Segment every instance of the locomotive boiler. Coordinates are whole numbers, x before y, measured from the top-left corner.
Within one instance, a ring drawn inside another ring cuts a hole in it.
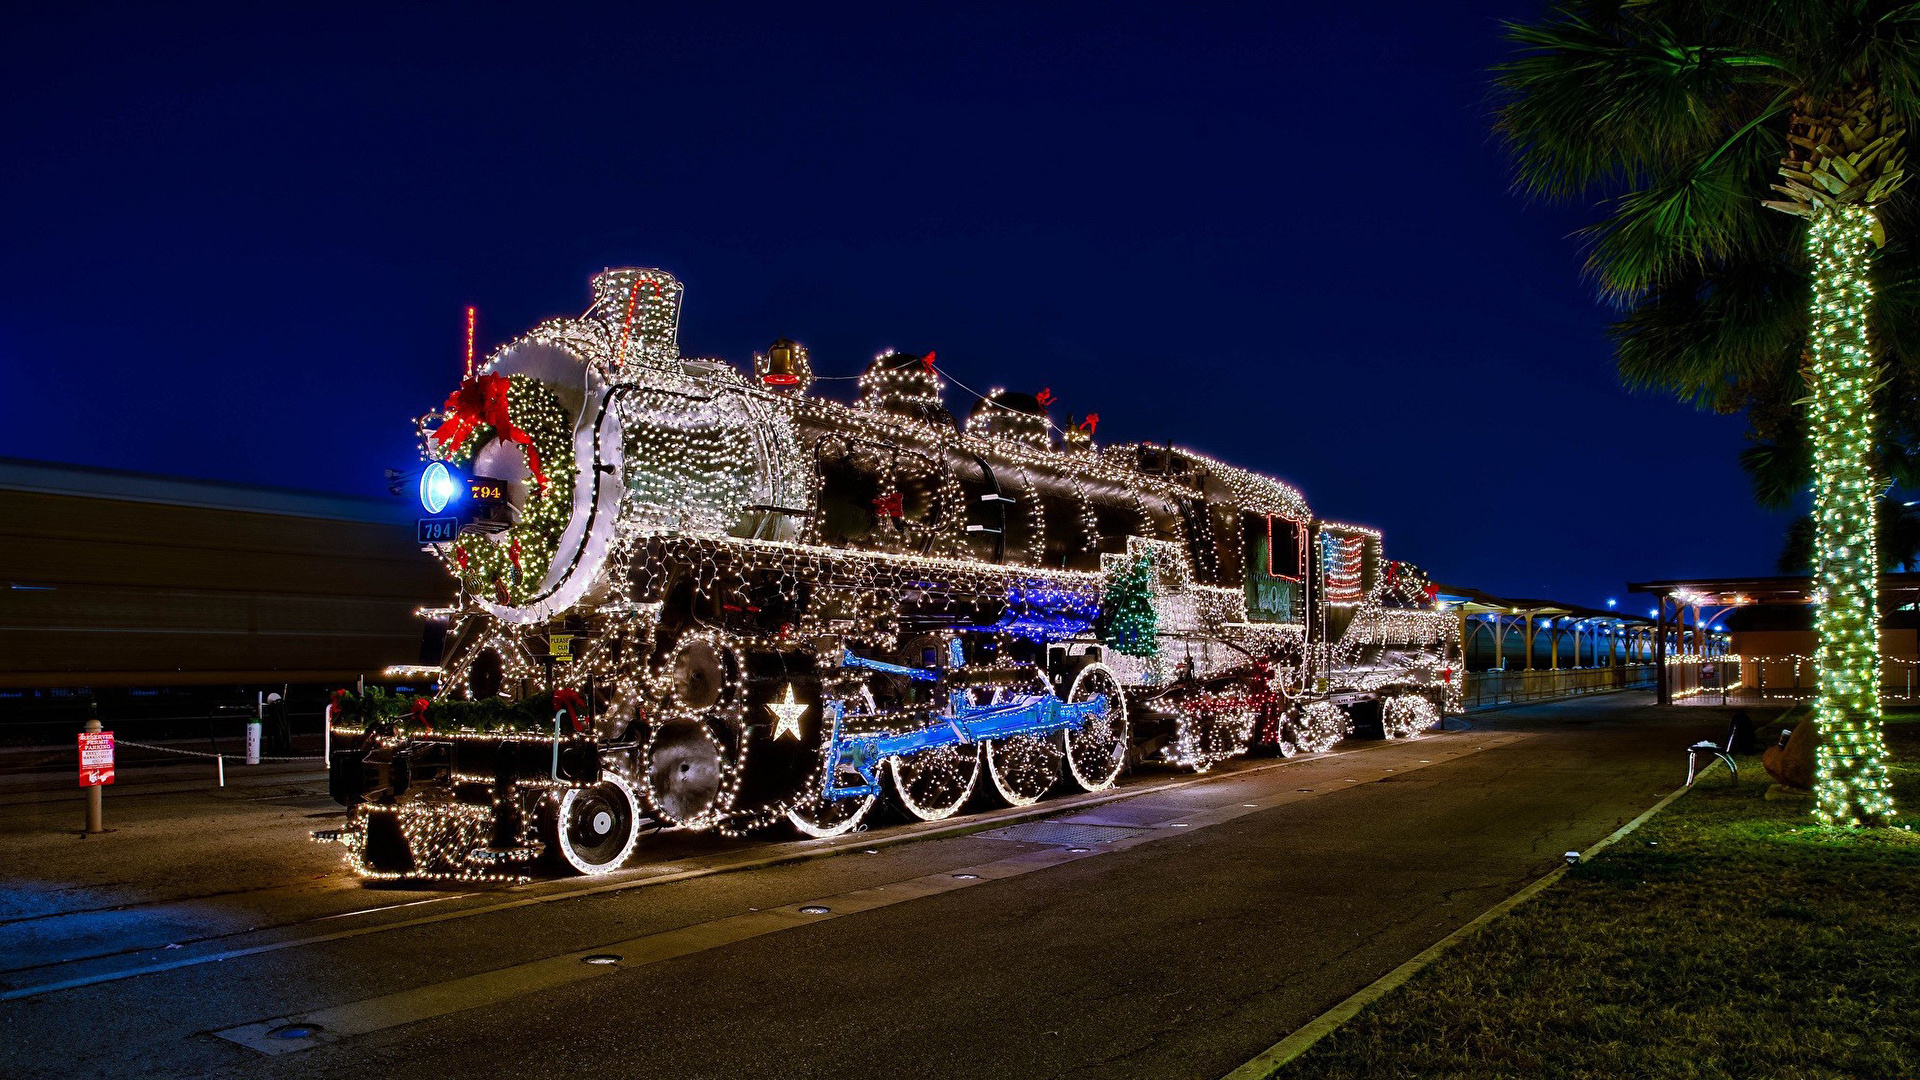
[[[994,391],[955,416],[934,354],[878,356],[843,402],[819,393],[806,348],[781,338],[743,370],[721,360],[681,356],[676,335],[682,285],[664,271],[606,271],[584,315],[543,323],[474,366],[442,408],[421,420],[420,540],[457,580],[433,697],[410,701],[341,694],[333,710],[333,795],[351,809],[338,838],[367,876],[522,877],[543,861],[591,875],[621,867],[649,831],[789,828],[824,837],[862,827],[880,813],[936,821],[983,800],[1025,806],[1058,789],[1101,790],[1136,764],[1199,770],[1259,747],[1283,754],[1326,750],[1360,725],[1390,736],[1415,734],[1458,705],[1458,630],[1416,568],[1384,559],[1377,532],[1316,520],[1299,492],[1281,482],[1171,445],[1096,445],[1094,419],[1055,424],[1043,396]]]

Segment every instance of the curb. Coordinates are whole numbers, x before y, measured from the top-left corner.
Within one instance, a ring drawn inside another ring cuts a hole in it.
[[[1399,987],[1454,946],[1558,881],[1568,871],[1566,866],[1557,867],[1338,1004],[1225,1076],[1221,1080],[1265,1080],[1356,1015],[1366,1006]],[[1689,789],[1683,786],[1660,799],[1656,804],[1580,854],[1583,860],[1605,849],[1641,826]]]

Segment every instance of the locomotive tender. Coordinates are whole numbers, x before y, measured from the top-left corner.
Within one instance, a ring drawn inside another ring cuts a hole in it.
[[[436,413],[422,419],[421,540],[458,579],[435,702],[415,701],[411,715],[334,719],[333,794],[351,810],[338,838],[366,876],[519,877],[542,858],[585,874],[621,867],[647,831],[664,827],[737,833],[782,823],[819,837],[859,828],[882,803],[913,819],[939,820],[982,798],[1029,805],[1058,787],[1101,790],[1133,762],[1199,769],[1261,746],[1282,754],[1327,750],[1361,723],[1389,736],[1415,734],[1458,708],[1459,626],[1415,568],[1383,559],[1377,532],[1315,520],[1300,492],[1275,480],[1167,445],[1094,446],[1094,419],[1056,429],[1041,397],[993,392],[960,421],[946,409],[934,355],[882,354],[860,378],[852,405],[815,395],[807,350],[783,338],[754,359],[751,373],[677,351],[680,282],[657,269],[603,272],[584,316],[547,322],[496,351]],[[514,700],[537,702],[537,724],[502,718]]]

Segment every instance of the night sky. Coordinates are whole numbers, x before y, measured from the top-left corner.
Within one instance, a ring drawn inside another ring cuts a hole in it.
[[[777,335],[806,341],[820,374],[854,375],[880,349],[937,350],[942,368],[975,388],[1053,389],[1056,414],[1099,412],[1101,439],[1181,442],[1297,484],[1320,515],[1384,528],[1389,552],[1455,585],[1598,604],[1630,579],[1771,572],[1784,520],[1755,509],[1737,463],[1744,422],[1620,389],[1573,232],[1590,213],[1524,203],[1489,132],[1486,67],[1503,54],[1496,20],[1537,15],[1536,0],[1371,5],[1265,4],[1196,16],[1175,6],[880,8],[528,5],[518,14],[380,7],[43,4],[13,11],[0,38],[0,377],[0,455],[383,495],[382,467],[415,465],[410,419],[443,401],[460,378],[464,304],[478,305],[482,349],[587,303],[587,277],[605,266],[662,266],[686,283],[682,349],[743,362]]]

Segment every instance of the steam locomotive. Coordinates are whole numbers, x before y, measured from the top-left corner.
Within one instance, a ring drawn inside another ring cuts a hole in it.
[[[1140,763],[1199,770],[1258,748],[1281,754],[1324,751],[1361,726],[1384,736],[1413,735],[1458,708],[1459,630],[1417,568],[1384,559],[1378,532],[1315,519],[1301,493],[1278,481],[1169,445],[1095,445],[1096,417],[1055,425],[1042,396],[994,391],[955,418],[934,355],[881,354],[860,377],[851,404],[819,396],[807,349],[783,338],[752,359],[751,371],[678,353],[680,282],[656,269],[603,272],[582,317],[549,321],[494,352],[436,412],[421,419],[420,540],[458,581],[459,601],[449,610],[437,695],[393,716],[334,717],[333,795],[351,809],[338,838],[361,874],[411,877],[523,877],[541,862],[592,875],[626,864],[643,836],[660,827],[740,833],[779,825],[826,837],[862,827],[878,811],[935,821],[982,800],[1026,806],[1057,789],[1100,790]]]

